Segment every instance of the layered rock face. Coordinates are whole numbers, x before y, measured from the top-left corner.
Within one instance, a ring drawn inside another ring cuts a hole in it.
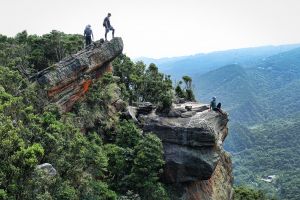
[[[163,177],[164,182],[177,188],[177,194],[171,199],[207,200],[223,200],[232,199],[232,187],[233,179],[231,173],[232,169],[230,156],[223,150],[222,144],[228,133],[227,123],[228,119],[227,115],[212,111],[209,111],[208,106],[194,102],[190,103],[177,104],[170,112],[167,116],[161,116],[151,112],[150,114],[137,116],[137,119],[142,122],[142,127],[145,132],[153,132],[162,140],[164,149],[165,163],[166,161]]]
[[[63,112],[70,110],[73,104],[86,93],[93,79],[99,78],[103,73],[112,71],[112,67],[110,63],[112,60],[122,53],[123,47],[123,42],[121,38],[115,38],[109,41],[102,43],[98,41],[90,45],[86,48],[79,52],[62,60],[53,66],[42,71],[36,76],[37,82],[46,90],[47,94],[48,100],[57,104]]]

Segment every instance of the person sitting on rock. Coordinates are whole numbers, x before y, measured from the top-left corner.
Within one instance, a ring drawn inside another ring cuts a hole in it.
[[[92,41],[92,38],[94,38],[93,35],[92,28],[91,30],[91,25],[87,25],[84,31],[84,35],[86,44],[86,46],[90,45]]]
[[[107,42],[107,34],[111,29],[112,33],[112,38],[114,38],[114,33],[115,29],[111,26],[110,21],[111,13],[108,13],[107,18],[106,16],[103,22],[103,26],[105,27],[105,39]]]
[[[216,97],[212,97],[212,101],[210,103],[210,110],[216,111],[217,112],[221,112],[219,113],[223,114],[223,111],[221,109],[221,103],[218,103],[216,106]]]

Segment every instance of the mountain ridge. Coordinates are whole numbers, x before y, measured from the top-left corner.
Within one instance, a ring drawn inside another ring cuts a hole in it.
[[[193,55],[180,57],[167,58],[157,59],[147,58],[143,57],[134,59],[136,61],[141,60],[148,64],[152,63],[157,64],[159,68],[162,72],[172,76],[174,80],[182,78],[177,74],[182,74],[192,76],[196,74],[203,74],[207,72],[229,64],[238,64],[243,65],[243,67],[256,65],[256,63],[272,55],[277,55],[275,54],[281,53],[300,47],[300,44],[288,44],[286,45],[270,46],[253,47],[237,49],[233,49],[221,51],[217,51],[208,53],[201,53]]]
[[[263,189],[270,194],[277,194],[279,198],[285,200],[298,199],[299,195],[299,186],[292,185],[300,182],[300,175],[294,172],[299,171],[300,160],[296,158],[299,153],[300,143],[297,133],[299,133],[299,118],[300,100],[298,96],[300,92],[300,47],[289,51],[270,56],[256,65],[248,68],[240,65],[227,65],[198,76],[193,76],[193,80],[195,85],[195,94],[197,98],[205,102],[209,102],[212,96],[217,96],[217,100],[221,101],[224,109],[229,112],[230,120],[229,126],[231,133],[225,143],[225,149],[233,153],[233,159],[235,184],[244,184]],[[267,184],[260,180],[263,176],[276,174],[278,179],[275,183]],[[287,174],[293,178],[288,177],[284,174]]]

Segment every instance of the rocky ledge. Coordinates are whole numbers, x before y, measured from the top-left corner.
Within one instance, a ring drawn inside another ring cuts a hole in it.
[[[231,160],[229,155],[224,151],[222,145],[228,133],[227,122],[228,124],[228,118],[227,114],[222,114],[214,111],[210,111],[207,105],[202,104],[195,102],[186,102],[188,103],[175,104],[171,111],[166,115],[162,115],[156,114],[155,110],[147,113],[139,111],[139,108],[131,107],[128,110],[135,120],[139,121],[144,132],[154,132],[162,141],[164,149],[165,164],[164,173],[162,177],[163,181],[176,189],[177,195],[171,199],[187,199],[192,200],[232,199],[232,184],[233,182]]]
[[[58,63],[38,73],[35,77],[37,83],[41,85],[46,93],[47,98],[50,102],[55,103],[60,107],[63,112],[70,110],[73,104],[86,93],[93,79],[99,78],[106,72],[112,71],[112,67],[110,63],[112,60],[122,53],[123,47],[123,42],[121,38],[115,38],[110,41],[103,42],[97,41],[75,54],[65,58]]]

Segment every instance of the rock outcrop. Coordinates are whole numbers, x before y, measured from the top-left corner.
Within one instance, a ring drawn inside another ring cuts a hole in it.
[[[71,56],[65,58],[53,66],[42,71],[35,77],[37,82],[43,87],[47,94],[46,95],[49,101],[57,104],[63,112],[70,110],[73,104],[86,93],[93,79],[99,78],[103,73],[112,71],[112,67],[110,63],[112,60],[122,53],[123,47],[123,42],[121,38],[115,38],[110,41],[103,42],[97,41],[81,51]]]
[[[230,157],[223,149],[222,145],[228,133],[227,123],[228,119],[227,115],[213,111],[209,111],[208,106],[195,102],[191,103],[186,103],[178,104],[170,111],[168,115],[159,115],[154,112],[145,115],[134,112],[141,125],[144,132],[154,132],[163,142],[165,162],[166,162],[162,180],[166,183],[176,188],[177,196],[171,199],[203,200],[232,199],[232,186],[233,182],[231,161]]]

